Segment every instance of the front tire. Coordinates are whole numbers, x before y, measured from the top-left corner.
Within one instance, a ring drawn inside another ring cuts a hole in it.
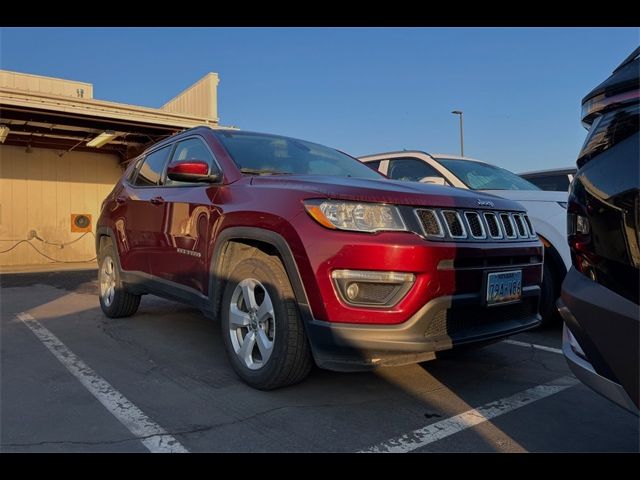
[[[283,266],[279,259],[262,254],[242,260],[234,269],[225,285],[221,308],[221,325],[226,353],[235,372],[249,385],[260,390],[269,390],[286,386],[299,382],[307,376],[312,366],[312,356],[290,282]]]
[[[126,291],[122,283],[120,270],[118,266],[116,249],[109,238],[101,247],[98,255],[99,261],[98,277],[99,297],[100,305],[102,310],[107,317],[114,318],[126,317],[135,314],[138,309],[141,298],[141,296],[132,294]]]

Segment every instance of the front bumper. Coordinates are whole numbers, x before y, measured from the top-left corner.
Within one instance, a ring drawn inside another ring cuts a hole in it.
[[[637,394],[635,402],[623,385],[630,385],[631,391],[637,390],[638,380],[638,313],[637,306],[603,286],[589,279],[572,268],[567,275],[563,284],[561,297],[557,303],[558,310],[564,321],[563,340],[563,352],[570,368],[577,378],[596,392],[629,411],[638,415]]]
[[[407,321],[396,325],[374,325],[350,324],[313,320],[307,323],[307,331],[316,362],[322,368],[339,371],[363,370],[378,366],[403,365],[434,359],[437,351],[447,350],[460,345],[493,341],[537,326],[540,322],[538,307],[540,288],[536,286],[523,287],[521,303],[490,307],[482,306],[480,294],[462,294],[438,297],[430,301],[421,308]]]
[[[299,236],[299,244],[289,240],[301,278],[313,318],[333,323],[372,325],[403,325],[431,299],[449,295],[480,293],[487,271],[522,269],[522,287],[540,285],[542,273],[543,249],[539,240],[504,242],[466,242],[428,241],[416,234],[405,232],[379,232],[375,234],[343,231],[330,231],[316,223],[309,215],[301,215],[291,222]],[[404,297],[391,307],[371,308],[348,304],[336,290],[332,274],[337,270],[359,270],[412,274],[416,277],[413,285]]]

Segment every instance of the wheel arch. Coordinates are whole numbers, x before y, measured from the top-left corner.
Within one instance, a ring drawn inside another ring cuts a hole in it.
[[[96,256],[98,256],[101,248],[107,238],[110,239],[115,249],[117,254],[115,259],[117,263],[120,270],[122,270],[120,260],[120,251],[119,251],[117,239],[114,232],[110,227],[106,226],[101,226],[96,229],[95,240]]]
[[[229,260],[233,254],[242,254],[243,250],[257,249],[269,255],[277,255],[282,262],[289,279],[305,326],[312,319],[312,315],[309,303],[299,270],[287,241],[279,234],[273,231],[257,227],[228,227],[218,234],[211,259],[209,271],[209,297],[211,304],[211,312],[215,318],[219,318],[222,296],[230,265]]]

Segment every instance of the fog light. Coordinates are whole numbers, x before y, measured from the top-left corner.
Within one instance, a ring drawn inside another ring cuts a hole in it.
[[[351,300],[355,300],[357,297],[359,292],[359,288],[357,283],[352,283],[347,287],[346,291],[347,297]]]
[[[363,306],[381,306],[390,307],[398,303],[407,293],[415,281],[415,275],[408,273],[352,270],[334,270],[332,276],[336,289],[343,300],[349,304]]]

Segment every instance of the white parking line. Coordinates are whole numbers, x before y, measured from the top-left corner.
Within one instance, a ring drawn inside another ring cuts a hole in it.
[[[174,437],[151,419],[95,372],[70,350],[50,331],[28,313],[19,313],[17,316],[36,336],[44,345],[91,394],[114,416],[136,437],[140,439],[143,445],[152,453],[188,453],[187,449],[180,444]]]
[[[413,431],[409,433],[361,451],[360,453],[406,453],[482,423],[544,398],[558,393],[578,383],[576,378],[565,376],[544,385],[539,385],[505,398],[491,402],[476,409],[469,410],[460,414]]]
[[[525,347],[537,349],[553,353],[559,354],[563,354],[562,349],[555,348],[542,345],[535,344],[523,342],[518,341],[509,339],[505,339],[503,342],[508,344]]]

